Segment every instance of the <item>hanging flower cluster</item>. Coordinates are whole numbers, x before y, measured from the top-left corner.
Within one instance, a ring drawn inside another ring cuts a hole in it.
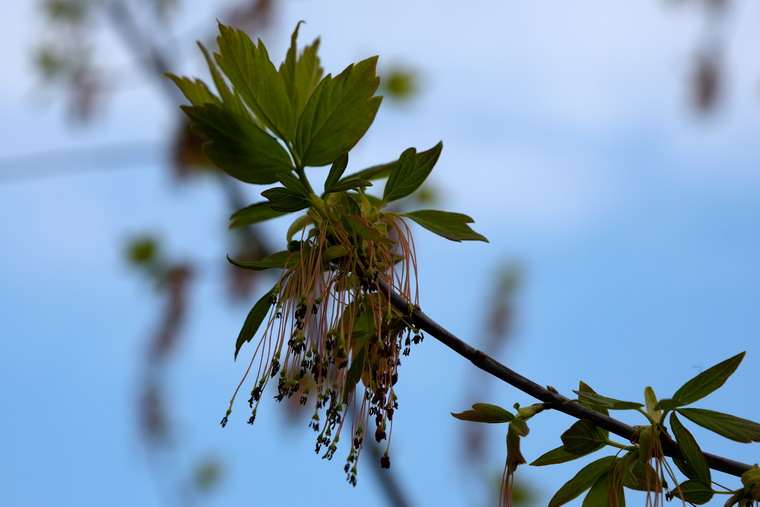
[[[403,296],[412,308],[418,304],[417,267],[414,244],[407,218],[450,241],[487,240],[468,226],[472,219],[462,214],[433,210],[398,213],[385,210],[386,206],[415,192],[429,175],[440,155],[442,143],[420,153],[410,147],[396,160],[345,176],[350,152],[374,120],[381,98],[377,96],[376,57],[352,65],[336,76],[322,76],[316,41],[298,54],[295,29],[285,61],[276,70],[260,40],[257,45],[242,32],[220,25],[219,52],[212,57],[202,45],[218,94],[214,94],[202,81],[169,75],[193,105],[183,107],[195,130],[209,139],[203,153],[215,165],[237,179],[254,184],[281,184],[261,192],[265,200],[242,209],[231,216],[231,228],[245,226],[300,211],[287,233],[287,249],[257,261],[229,260],[239,267],[252,270],[281,269],[277,284],[253,306],[236,341],[235,357],[246,342],[256,344],[248,370],[234,394],[221,425],[226,425],[238,392],[249,377],[254,377],[249,403],[252,423],[269,382],[277,383],[277,401],[296,396],[302,405],[313,403],[314,411],[310,424],[317,434],[316,451],[329,459],[334,455],[344,426],[349,426],[351,444],[345,469],[350,483],[355,484],[358,458],[371,423],[375,440],[389,442],[397,398],[394,391],[402,356],[409,355],[411,343],[420,343],[422,335],[390,301],[391,291]],[[331,165],[320,195],[314,191],[305,168]],[[387,178],[382,197],[367,194],[372,181]],[[380,466],[390,467],[387,445]]]

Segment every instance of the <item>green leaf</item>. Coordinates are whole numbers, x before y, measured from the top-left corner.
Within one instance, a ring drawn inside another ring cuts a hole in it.
[[[346,246],[342,245],[333,245],[326,248],[322,254],[322,261],[330,261],[348,255],[349,250]]]
[[[345,179],[338,182],[331,188],[330,192],[339,192],[351,190],[359,188],[365,188],[373,185],[369,180],[358,178],[351,178]]]
[[[333,163],[330,170],[324,185],[324,192],[327,193],[336,192],[332,189],[338,182],[347,167],[349,158],[348,153],[345,152],[338,157]]]
[[[452,416],[458,419],[468,421],[484,423],[506,423],[514,420],[514,415],[499,406],[481,403],[477,403],[472,406],[472,410],[468,410],[461,413],[451,413]]]
[[[264,191],[260,194],[268,199],[273,210],[281,212],[294,212],[310,207],[310,202],[300,192],[296,192],[287,188],[281,187],[275,187]]]
[[[376,242],[380,242],[393,243],[390,239],[381,233],[374,227],[365,223],[359,215],[348,215],[345,217],[350,227],[351,231],[364,239]]]
[[[283,140],[292,141],[295,133],[296,118],[282,76],[278,73],[261,41],[256,45],[244,32],[219,24],[220,34],[217,39],[220,52],[215,55],[217,62],[234,87],[259,120]]]
[[[613,475],[609,472],[598,478],[584,499],[581,507],[625,507],[625,497],[621,484],[613,484]]]
[[[682,470],[689,479],[694,479],[706,484],[711,484],[711,475],[709,467],[705,458],[698,444],[690,432],[685,428],[677,417],[675,413],[671,413],[670,424],[675,438],[680,448],[684,467]]]
[[[645,491],[660,492],[662,488],[661,480],[658,476],[656,470],[648,462],[644,463],[634,456],[629,462],[623,473],[623,478],[622,483],[624,487],[638,491]]]
[[[232,177],[248,183],[267,184],[277,181],[277,174],[294,170],[286,150],[275,139],[253,123],[250,117],[245,117],[216,105],[207,103],[200,106],[181,106],[191,121],[194,129],[211,140],[203,145],[203,152],[209,160]]]
[[[381,101],[381,97],[373,97],[380,81],[376,74],[377,56],[348,67],[340,74],[333,79],[329,74],[321,81],[307,102],[298,124],[294,145],[295,151],[303,166],[323,166],[334,162],[342,153],[347,152],[360,140],[373,121]]]
[[[582,456],[595,451],[605,446],[608,438],[608,432],[601,429],[589,421],[585,420],[580,420],[575,423],[566,431],[561,435],[561,439],[564,445],[564,449],[570,453]]]
[[[164,75],[172,80],[190,102],[193,106],[200,106],[207,103],[221,105],[221,100],[212,93],[204,82],[198,79],[193,80],[187,77],[180,77],[170,73]]]
[[[240,227],[262,222],[274,218],[284,215],[285,213],[273,210],[270,202],[259,202],[236,211],[230,218],[230,222],[229,229],[234,229]]]
[[[607,473],[612,467],[617,459],[613,456],[608,456],[595,461],[581,469],[575,476],[562,486],[552,498],[549,503],[549,507],[558,507],[567,503],[576,498],[594,485],[599,478]]]
[[[584,456],[579,454],[574,454],[567,451],[563,445],[545,453],[529,464],[532,466],[543,466],[568,462]]]
[[[527,463],[521,451],[520,438],[528,435],[529,429],[526,421],[518,417],[509,422],[509,425],[506,439],[507,449],[506,469],[508,477],[512,475],[519,465]]]
[[[306,214],[299,217],[292,223],[287,232],[286,236],[288,242],[292,241],[294,236],[305,228],[313,222],[312,218],[307,214]]]
[[[411,219],[423,227],[432,232],[447,239],[458,242],[469,240],[488,241],[485,237],[471,229],[468,224],[475,221],[468,216],[463,214],[433,210],[418,210],[418,211],[406,213],[402,215]]]
[[[737,368],[744,357],[745,351],[704,371],[687,382],[673,394],[673,399],[677,400],[683,405],[688,405],[708,395],[722,386],[725,382]]]
[[[592,392],[574,391],[578,396],[579,402],[588,407],[593,409],[626,410],[634,410],[643,407],[644,405],[640,403],[634,402],[623,401],[603,396]]]
[[[411,194],[420,187],[432,170],[439,157],[442,147],[442,142],[440,142],[432,148],[424,152],[418,154],[414,148],[409,148],[402,153],[397,163],[390,172],[384,192],[383,198],[385,202],[391,202],[407,196]]]
[[[588,393],[597,394],[596,391],[583,381],[579,381],[579,391]],[[599,412],[605,415],[609,415],[608,410],[602,407],[593,407],[584,402],[585,401],[580,400],[579,403],[587,408],[590,408]]]
[[[289,173],[281,173],[277,175],[278,179],[286,188],[294,193],[299,195],[306,199],[309,199],[310,195],[309,191],[306,187],[300,180]]]
[[[704,409],[690,408],[681,408],[676,411],[696,424],[732,440],[743,443],[760,442],[760,424],[755,422],[728,414]]]
[[[700,481],[690,479],[678,485],[678,487],[671,490],[671,494],[675,497],[696,505],[701,505],[709,502],[714,494],[712,489],[709,484],[706,484]]]
[[[219,93],[225,108],[230,109],[243,116],[250,117],[250,116],[243,103],[240,96],[231,91],[214,61],[206,48],[199,42],[197,43],[203,54],[209,68],[212,78]],[[263,125],[257,124],[261,127]]]
[[[291,44],[284,61],[278,69],[291,103],[295,118],[299,119],[306,104],[319,83],[323,73],[317,53],[319,46],[319,39],[315,40],[310,46],[306,46],[302,53],[297,57],[297,39],[301,21],[296,27],[291,37]]]
[[[352,393],[362,376],[366,359],[366,346],[362,346],[353,358],[350,368],[346,374],[344,386],[343,399],[344,404],[348,402],[350,394]]]
[[[392,162],[378,165],[367,168],[350,175],[343,179],[358,178],[369,180],[374,180],[388,177],[393,168],[398,164],[398,160]]]
[[[229,262],[241,268],[250,270],[259,271],[276,268],[290,267],[295,265],[299,262],[300,254],[297,252],[282,251],[270,255],[259,261],[238,261],[227,256]]]
[[[655,405],[654,409],[661,411],[670,411],[676,408],[684,405],[683,403],[677,400],[668,398],[661,400]]]
[[[236,341],[234,358],[236,358],[241,348],[244,343],[250,342],[269,312],[272,305],[271,297],[276,294],[275,287],[262,296],[254,305],[247,316]]]

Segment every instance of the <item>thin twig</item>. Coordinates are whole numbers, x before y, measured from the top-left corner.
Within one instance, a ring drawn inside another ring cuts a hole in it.
[[[414,307],[402,297],[396,293],[388,290],[387,286],[381,284],[381,289],[389,296],[393,306],[407,315],[415,326],[423,330],[460,355],[471,361],[475,366],[543,402],[549,407],[581,420],[588,420],[596,425],[630,441],[634,436],[637,430],[623,422],[588,408],[560,394],[554,390],[546,388],[512,370],[481,351],[469,345],[444,328],[419,309]],[[751,465],[708,453],[703,453],[710,468],[739,477],[745,472],[751,469]],[[666,455],[678,459],[682,457],[677,443],[667,436],[663,435],[663,448]]]

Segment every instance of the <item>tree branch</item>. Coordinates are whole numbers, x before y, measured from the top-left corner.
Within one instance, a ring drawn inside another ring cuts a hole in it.
[[[623,422],[588,408],[560,394],[551,388],[546,388],[512,370],[481,351],[469,345],[444,328],[419,309],[414,307],[400,295],[388,289],[387,285],[380,281],[380,288],[389,298],[393,306],[410,318],[413,325],[423,330],[460,355],[471,361],[475,366],[535,398],[545,403],[547,406],[581,420],[588,420],[596,425],[630,441],[637,430]],[[703,453],[710,468],[739,477],[745,472],[751,469],[751,465],[708,453]],[[673,458],[681,458],[680,450],[676,442],[664,434],[662,440],[664,453]]]

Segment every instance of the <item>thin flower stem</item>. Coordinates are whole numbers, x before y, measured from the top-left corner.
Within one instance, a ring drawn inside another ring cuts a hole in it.
[[[460,355],[471,361],[475,366],[541,401],[545,402],[549,407],[581,420],[589,420],[597,426],[628,440],[634,436],[636,430],[628,424],[588,408],[560,394],[555,390],[546,388],[512,370],[481,351],[471,346],[454,335],[428,316],[417,307],[411,306],[409,302],[380,282],[380,287],[389,297],[393,306],[409,318],[415,326],[423,330]],[[703,453],[710,468],[739,477],[752,467],[747,464],[708,453]],[[682,458],[678,445],[667,434],[661,433],[661,439],[664,453],[673,458]]]

